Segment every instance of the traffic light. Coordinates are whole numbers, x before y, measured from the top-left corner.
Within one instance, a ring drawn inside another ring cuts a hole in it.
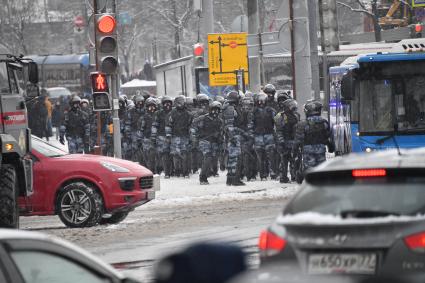
[[[96,111],[100,111],[111,110],[109,95],[109,88],[106,74],[105,74],[101,72],[92,72],[90,75],[92,85],[93,103],[93,110]]]
[[[410,28],[410,37],[413,38],[422,38],[422,34],[423,26],[420,24],[413,24],[409,26]]]
[[[99,70],[104,73],[109,74],[116,74],[118,67],[118,57],[117,34],[116,28],[117,26],[117,22],[114,14],[104,13],[102,14],[97,14],[96,17],[96,62]]]
[[[324,37],[325,51],[335,51],[339,50],[338,24],[337,17],[337,9],[336,0],[322,0],[321,11],[322,9],[322,16],[323,34],[320,36]]]
[[[203,67],[204,65],[204,57],[203,59],[204,53],[204,45],[201,43],[195,43],[193,47],[194,62],[194,66],[197,67]]]

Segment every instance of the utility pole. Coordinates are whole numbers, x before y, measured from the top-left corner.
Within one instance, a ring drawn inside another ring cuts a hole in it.
[[[312,88],[314,95],[315,100],[320,100],[320,79],[319,64],[318,47],[317,24],[316,26],[317,20],[317,1],[311,1],[308,6],[309,18],[309,23],[310,45],[310,59],[311,63],[312,81]]]
[[[118,65],[117,72],[111,75],[111,85],[112,89],[111,93],[113,104],[113,132],[114,154],[116,158],[122,158],[121,145],[120,119],[118,114],[119,106],[119,101],[118,97],[119,89],[119,82],[118,77],[119,67]],[[117,11],[116,0],[112,0],[112,12],[117,16]],[[118,44],[119,39],[116,43]]]
[[[203,35],[203,40],[202,40],[204,44],[205,50],[203,53],[204,59],[204,64],[207,63],[208,65],[208,34],[210,33],[214,33],[214,17],[213,0],[202,0],[202,10],[201,14]]]
[[[254,58],[249,58],[249,79],[250,87],[251,91],[256,92],[260,92],[260,79],[261,75],[260,60],[258,56]],[[248,34],[257,34],[259,31],[259,25],[258,4],[258,0],[248,0],[247,6],[248,14]]]

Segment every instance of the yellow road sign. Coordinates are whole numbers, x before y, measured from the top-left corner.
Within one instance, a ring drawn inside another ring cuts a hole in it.
[[[210,86],[217,86],[236,85],[237,83],[235,71],[242,69],[245,71],[245,84],[248,84],[248,80],[249,76],[248,71],[248,62],[247,33],[230,33],[226,34],[208,34],[208,54],[209,78]]]
[[[412,7],[424,7],[425,5],[425,1],[423,0],[412,0]]]

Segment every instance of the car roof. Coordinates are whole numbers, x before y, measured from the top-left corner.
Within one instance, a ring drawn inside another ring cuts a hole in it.
[[[399,169],[408,168],[425,169],[425,148],[419,148],[417,149],[401,150],[401,155],[399,155],[396,149],[384,150],[371,153],[362,153],[350,154],[346,156],[333,158],[321,164],[307,173],[316,173],[334,171],[343,171],[357,169],[383,168],[390,169]]]
[[[118,272],[110,266],[99,259],[93,255],[81,248],[69,242],[65,241],[53,236],[36,232],[18,230],[8,229],[4,229],[0,228],[0,241],[5,240],[27,240],[48,242],[62,247],[66,249],[72,250],[73,252],[77,253],[101,266],[119,278],[123,278],[123,275]]]

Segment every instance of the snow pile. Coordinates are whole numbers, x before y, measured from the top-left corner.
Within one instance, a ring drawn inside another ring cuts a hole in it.
[[[287,225],[301,225],[305,224],[312,225],[360,225],[377,224],[381,224],[398,222],[425,221],[425,215],[409,216],[387,216],[383,217],[363,218],[343,218],[339,215],[323,214],[315,212],[303,212],[292,215],[280,215],[276,220],[278,224]]]
[[[225,192],[214,194],[208,194],[208,191],[204,191],[205,194],[201,196],[194,196],[189,192],[186,191],[186,196],[177,197],[171,198],[158,198],[150,202],[149,205],[154,206],[165,206],[169,207],[174,206],[201,205],[207,203],[218,202],[237,201],[241,201],[261,199],[266,199],[287,198],[295,194],[297,190],[297,186],[289,186],[287,187],[280,187],[267,189],[255,190],[251,190],[232,192]],[[164,194],[161,195],[164,197]]]

